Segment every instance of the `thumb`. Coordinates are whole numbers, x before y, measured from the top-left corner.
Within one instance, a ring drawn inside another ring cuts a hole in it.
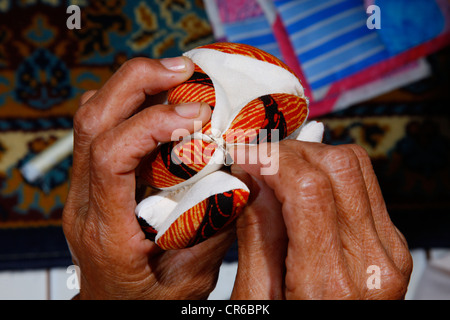
[[[250,194],[251,196],[256,192],[258,191],[256,187],[255,185],[254,187],[254,181],[251,175],[245,171],[242,167],[236,164],[234,164],[230,167],[231,171],[231,174],[245,183],[250,190]]]
[[[235,287],[233,291],[233,298],[240,299],[265,299],[282,298],[284,263],[286,257],[287,237],[281,210],[281,205],[275,196],[273,190],[262,181],[250,175],[240,165],[232,165],[231,170],[232,174],[243,181],[250,188],[250,198],[247,206],[238,218],[236,224],[236,230],[238,241],[238,270]],[[247,288],[252,287],[251,293]]]
[[[177,106],[152,106],[136,114],[112,129],[99,135],[91,145],[90,166],[90,193],[92,197],[90,208],[92,213],[101,218],[103,223],[107,226],[110,233],[128,237],[123,231],[125,226],[133,226],[134,235],[141,231],[136,221],[134,211],[136,204],[135,190],[136,186],[136,171],[142,159],[156,148],[159,142],[170,141],[174,131],[182,128],[185,135],[194,131],[196,121],[201,121],[202,124],[207,122],[211,114],[210,108],[207,104],[191,103]]]

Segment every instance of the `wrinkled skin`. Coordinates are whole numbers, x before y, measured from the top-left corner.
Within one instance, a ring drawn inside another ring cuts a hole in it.
[[[97,91],[89,91],[82,96],[79,109],[74,119],[74,149],[71,185],[63,216],[63,227],[75,264],[81,268],[79,299],[205,299],[214,288],[222,259],[237,235],[239,247],[239,267],[232,299],[270,299],[274,298],[303,299],[403,298],[413,264],[403,237],[391,223],[367,154],[356,146],[336,147],[292,141],[281,142],[278,155],[280,170],[274,175],[262,177],[259,173],[260,164],[233,166],[233,173],[248,183],[253,199],[236,223],[201,244],[184,250],[163,251],[145,237],[135,217],[136,173],[140,160],[160,143],[170,141],[174,129],[194,130],[194,121],[208,122],[211,114],[209,106],[199,103],[178,106],[155,104],[155,96],[189,79],[195,66],[188,58],[177,58],[159,60],[139,58],[128,61]],[[378,265],[381,269],[381,289],[368,290],[366,284],[368,276],[366,270],[369,265]]]
[[[253,165],[248,163],[233,167],[233,172],[250,186],[252,197],[251,202],[237,221],[237,233],[239,249],[239,259],[238,272],[232,298],[242,299],[404,299],[412,268],[412,260],[404,237],[391,222],[369,157],[363,148],[355,145],[339,146],[330,146],[322,144],[286,140],[269,156],[277,162],[278,172],[273,175],[261,175],[262,162]],[[373,288],[370,277],[374,272],[369,266],[380,267],[380,289]],[[238,152],[243,152],[251,159],[258,158],[256,148],[247,149],[240,147]]]
[[[85,93],[81,100],[81,105],[74,119],[74,143],[73,168],[70,191],[63,215],[63,228],[73,256],[73,262],[81,268],[79,299],[197,299],[206,298],[214,287],[222,259],[234,239],[232,228],[193,248],[177,251],[163,251],[145,237],[135,217],[136,170],[141,159],[161,142],[170,141],[173,130],[183,128],[192,132],[194,128],[194,121],[208,122],[211,114],[209,106],[201,104],[190,105],[181,110],[175,106],[154,105],[144,108],[150,97],[184,82],[192,75],[194,66],[190,60],[183,58],[161,61],[139,58],[126,62],[100,90]]]

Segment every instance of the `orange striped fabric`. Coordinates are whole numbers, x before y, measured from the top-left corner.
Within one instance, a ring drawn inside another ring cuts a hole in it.
[[[215,92],[213,84],[209,77],[199,66],[195,65],[194,74],[189,80],[178,86],[170,90],[168,94],[168,99],[169,103],[174,104],[179,104],[189,102],[204,102],[208,104],[214,109],[216,103],[215,96]]]
[[[275,105],[278,111],[274,113],[272,123],[270,123],[270,114],[268,103],[265,103],[264,99],[259,98],[255,99],[245,106],[237,115],[224,135],[224,138],[227,143],[245,143],[249,144],[256,143],[255,139],[262,130],[280,130],[279,135],[279,139],[284,139],[295,131],[300,126],[297,124],[305,122],[308,112],[308,106],[304,99],[294,95],[286,94],[272,94],[267,97],[267,100]],[[282,120],[278,117],[283,117],[286,124],[285,129],[276,124]]]
[[[284,94],[273,94],[252,100],[240,111],[223,137],[227,143],[256,143],[260,141],[271,142],[270,132],[265,132],[262,137],[259,130],[279,130],[278,139],[283,139],[296,130],[305,120],[308,112],[306,100],[297,96]],[[217,146],[213,143],[199,142],[195,139],[189,142],[172,142],[169,148],[159,148],[156,152],[162,153],[155,157],[145,159],[142,166],[141,175],[150,185],[156,188],[166,188],[174,186],[190,178],[204,168],[209,162]],[[210,78],[197,64],[193,75],[189,80],[171,90],[168,97],[169,103],[174,104],[196,101],[207,102],[213,110],[216,104],[214,86]],[[247,45],[230,43],[217,43],[199,47],[199,49],[219,50],[225,53],[242,55],[270,63],[281,67],[286,70],[291,71],[284,63],[271,55],[259,49]],[[211,131],[211,125],[209,121],[202,130],[202,133],[208,135]]]
[[[189,168],[185,168],[182,162],[173,158],[171,152],[169,154],[160,150],[165,147],[171,151],[179,142],[171,142],[166,145],[159,146],[154,152],[142,160],[140,172],[140,176],[151,186],[159,189],[176,185],[182,183],[195,173],[189,172]],[[170,169],[172,167],[178,170],[179,172],[176,174],[171,173]],[[177,163],[181,163],[177,167],[173,167]]]
[[[270,130],[278,130],[278,139],[284,139],[301,126],[306,119],[308,113],[307,100],[294,95],[277,93],[258,97],[242,108],[222,137],[228,143],[241,143],[250,144],[274,141]],[[164,249],[177,249],[192,246],[210,237],[233,220],[246,205],[249,195],[248,191],[241,189],[237,189],[214,195],[201,201],[191,208],[180,215],[167,231],[158,238],[157,244]],[[175,186],[191,178],[203,169],[208,164],[218,145],[197,139],[185,141],[178,141],[162,144],[151,154],[142,161],[140,175],[150,186],[161,189]],[[216,103],[216,99],[214,86],[210,78],[200,67],[196,66],[192,77],[184,83],[171,90],[168,96],[169,103],[176,104],[194,101],[206,102],[211,106],[213,113]],[[270,63],[292,72],[284,63],[263,51],[247,45],[227,43],[217,43],[200,47],[204,49],[218,50],[225,53],[242,55]],[[155,230],[141,219],[141,226],[149,239],[155,238]],[[211,121],[200,130],[205,135],[211,135]]]
[[[158,246],[165,250],[175,249],[179,249],[192,246],[201,242],[212,236],[217,232],[233,221],[243,209],[248,200],[249,192],[242,189],[236,189],[225,193],[214,195],[200,202],[196,205],[179,216],[176,220],[168,229],[157,241]]]
[[[208,205],[208,199],[206,199],[196,205],[183,213],[169,228],[157,241],[158,246],[165,250],[183,248],[188,247],[195,236],[200,225],[203,220],[206,213],[207,203]]]
[[[278,66],[290,72],[294,75],[296,74],[284,63],[277,58],[270,54],[262,50],[252,46],[244,44],[233,43],[223,42],[216,42],[218,43],[209,44],[197,48],[200,49],[210,49],[220,51],[224,53],[232,54],[236,54],[245,56],[270,63]]]
[[[181,183],[187,180],[200,171],[208,164],[215,152],[217,144],[197,139],[190,139],[192,140],[170,142],[160,146],[150,155],[142,160],[140,171],[140,176],[152,187],[160,189],[171,187]],[[201,129],[203,134],[210,134],[211,128],[210,123]]]

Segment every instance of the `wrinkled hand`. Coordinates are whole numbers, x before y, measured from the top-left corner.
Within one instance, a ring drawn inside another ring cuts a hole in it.
[[[287,140],[280,143],[278,151],[272,150],[271,159],[278,162],[278,171],[272,175],[260,175],[260,169],[264,166],[261,161],[254,165],[248,163],[232,166],[232,173],[246,181],[251,190],[251,202],[237,220],[237,231],[239,251],[239,266],[232,298],[240,299],[400,299],[405,295],[412,267],[412,260],[404,238],[391,222],[375,175],[369,157],[363,148],[354,145],[336,146]],[[248,159],[256,159],[256,148],[249,149],[238,147],[236,153],[242,157],[245,152]],[[378,285],[375,278],[380,270]]]
[[[225,232],[221,233],[199,245],[185,250],[163,252],[153,243],[146,239],[137,221],[134,211],[136,206],[135,193],[136,184],[135,171],[141,159],[161,142],[170,141],[172,132],[177,129],[194,130],[194,121],[201,121],[204,125],[211,115],[209,106],[197,103],[178,106],[155,105],[147,107],[151,97],[183,82],[192,75],[195,66],[189,59],[180,57],[171,59],[155,60],[139,58],[128,61],[114,74],[100,90],[85,93],[81,100],[81,105],[74,119],[74,146],[72,180],[67,202],[63,214],[63,228],[73,256],[73,262],[81,268],[80,298],[107,299],[191,299],[206,298],[215,285],[221,261],[234,238]]]

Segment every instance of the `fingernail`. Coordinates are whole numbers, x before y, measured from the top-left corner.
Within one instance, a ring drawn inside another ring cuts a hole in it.
[[[183,72],[187,70],[186,66],[186,62],[185,58],[181,57],[177,57],[173,58],[169,58],[161,59],[160,62],[165,68],[174,72]]]
[[[188,103],[179,105],[175,107],[175,109],[176,113],[182,117],[187,118],[195,118],[199,116],[202,103],[198,102],[191,102],[193,103]]]

